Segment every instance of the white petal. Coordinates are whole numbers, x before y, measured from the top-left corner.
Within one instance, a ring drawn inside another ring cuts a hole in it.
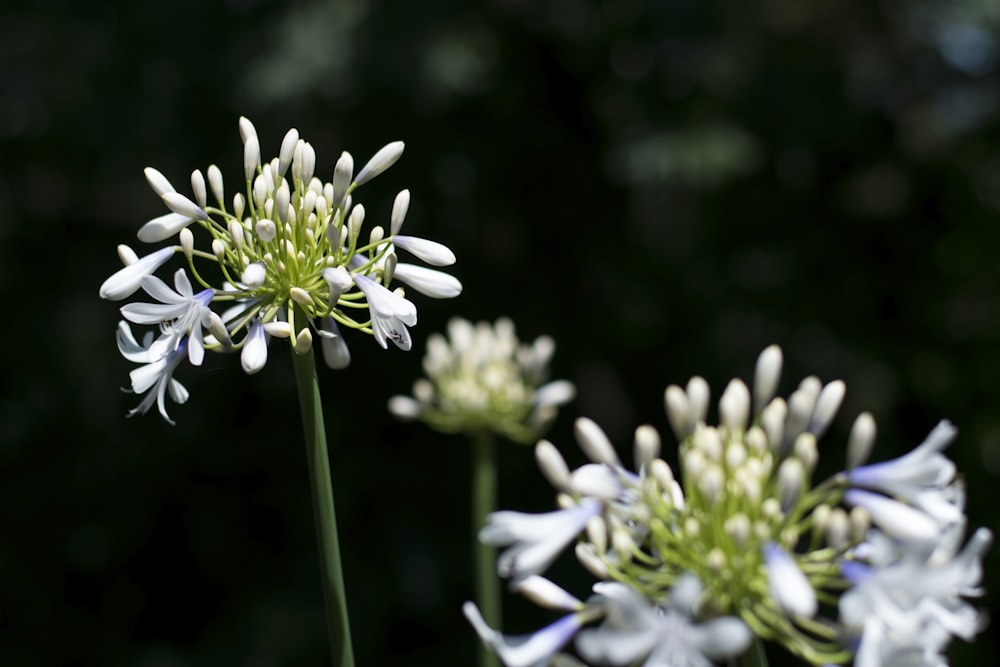
[[[189,216],[171,212],[150,220],[141,227],[137,234],[139,240],[146,243],[155,243],[169,239],[193,222],[193,218]]]
[[[398,193],[394,201],[391,215],[390,232],[390,236],[396,236],[403,223],[408,210],[410,199],[410,195],[409,191],[404,189]]]
[[[392,239],[394,245],[407,251],[431,265],[436,266],[447,266],[455,263],[456,258],[453,252],[446,246],[440,243],[417,237],[396,235]]]
[[[853,489],[846,492],[844,499],[849,504],[861,507],[867,511],[874,523],[890,536],[906,540],[934,540],[941,534],[940,526],[926,513],[887,497],[870,492]]]
[[[243,344],[243,349],[241,355],[241,363],[242,367],[247,374],[253,374],[258,372],[266,365],[267,357],[267,342],[262,324],[259,320],[255,320]]]
[[[586,464],[572,472],[570,479],[570,488],[575,492],[581,495],[606,500],[613,500],[619,497],[623,490],[622,484],[612,470],[603,464]]]
[[[432,298],[452,298],[458,296],[462,291],[462,283],[453,276],[433,269],[406,263],[399,263],[395,269],[394,276],[401,281],[412,287],[419,292]]]
[[[110,300],[121,300],[129,296],[139,289],[143,277],[151,274],[168,260],[175,253],[173,248],[167,247],[150,254],[121,269],[108,278],[101,286],[99,290],[99,297]]]
[[[321,348],[325,364],[333,370],[343,369],[349,366],[351,359],[350,351],[344,338],[341,334],[335,321],[328,317],[323,320],[321,324],[322,328],[320,332],[321,338]]]
[[[489,627],[482,617],[477,607],[471,602],[466,602],[463,606],[463,612],[481,639],[493,649],[506,667],[528,667],[540,665],[566,644],[581,627],[583,621],[578,614],[569,615],[530,635],[505,636]]]

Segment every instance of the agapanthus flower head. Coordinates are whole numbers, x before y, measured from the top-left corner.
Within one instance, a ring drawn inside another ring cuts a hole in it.
[[[846,390],[843,382],[805,378],[787,398],[775,398],[782,364],[781,350],[773,345],[760,356],[752,389],[738,379],[730,382],[718,400],[719,425],[708,423],[709,385],[699,377],[665,391],[666,414],[679,442],[677,471],[661,457],[662,441],[653,426],[640,426],[633,442],[635,470],[626,469],[611,442],[594,421],[578,419],[574,434],[590,462],[571,471],[553,444],[542,440],[535,450],[543,475],[558,491],[558,511],[535,515],[506,511],[493,514],[480,534],[481,541],[503,547],[497,571],[514,585],[540,575],[576,535],[575,556],[593,576],[613,583],[613,599],[643,601],[601,606],[601,617],[573,630],[578,655],[597,664],[702,665],[737,654],[748,644],[751,631],[758,639],[776,642],[813,665],[851,662],[867,667],[892,664],[943,665],[942,651],[954,635],[969,640],[983,627],[982,618],[963,598],[980,594],[981,559],[993,536],[981,527],[964,547],[964,491],[942,449],[955,438],[955,428],[943,421],[914,452],[894,461],[861,466],[875,443],[875,423],[867,412],[858,417],[848,439],[848,468],[815,485],[812,478],[818,463],[818,441],[831,427]],[[716,622],[719,634],[709,643],[696,639]],[[708,650],[709,645],[732,647],[728,652]],[[698,631],[680,626],[702,620]]]
[[[412,397],[395,395],[389,402],[389,410],[401,419],[419,419],[441,432],[465,432],[490,431],[520,442],[534,442],[555,418],[558,406],[571,400],[576,392],[571,382],[564,380],[548,382],[549,364],[555,345],[549,336],[541,336],[532,343],[521,343],[516,336],[514,323],[504,317],[492,324],[485,322],[474,323],[455,317],[448,324],[447,338],[436,333],[429,336],[423,364],[427,376],[414,384]]]
[[[162,334],[147,350],[151,367],[173,372],[178,363],[154,364],[184,346],[193,365],[200,365],[205,351],[239,351],[245,372],[258,372],[267,361],[267,344],[271,337],[285,338],[296,353],[307,352],[318,335],[328,365],[342,369],[351,358],[340,331],[357,330],[374,335],[377,344],[408,350],[412,344],[408,328],[417,324],[417,309],[400,288],[390,287],[397,268],[399,279],[421,293],[436,298],[451,298],[461,293],[461,282],[440,270],[397,262],[399,249],[437,268],[455,263],[455,256],[444,244],[400,233],[411,196],[406,189],[397,195],[388,231],[378,224],[365,231],[365,207],[354,199],[356,188],[388,169],[403,154],[403,142],[392,142],[381,148],[354,176],[354,161],[348,152],[340,155],[329,183],[315,176],[316,154],[295,128],[286,133],[277,156],[262,162],[260,141],[252,122],[242,117],[239,124],[243,144],[244,169],[232,198],[227,200],[222,173],[216,165],[191,173],[192,198],[180,193],[159,170],[146,168],[147,182],[169,211],[140,227],[137,238],[146,244],[177,240],[141,258],[125,245],[118,249],[125,266],[106,280],[99,290],[102,298],[122,301],[142,288],[159,303],[126,304],[121,312],[129,322],[158,326]],[[153,274],[179,252],[186,259],[189,269],[176,271],[173,290]],[[197,249],[195,231],[200,229],[208,247]]]

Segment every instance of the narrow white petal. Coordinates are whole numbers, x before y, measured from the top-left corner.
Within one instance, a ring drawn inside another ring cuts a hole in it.
[[[405,219],[410,201],[410,195],[409,191],[404,189],[398,193],[394,201],[390,221],[390,235],[396,237]]]
[[[430,240],[417,237],[396,235],[392,239],[395,246],[404,249],[424,261],[434,266],[447,266],[455,263],[456,259],[455,255],[447,246]]]
[[[876,525],[889,535],[900,539],[923,540],[934,540],[940,535],[941,531],[937,523],[926,513],[887,497],[870,492],[853,489],[846,493],[844,499],[849,504],[861,507],[867,511]]]
[[[321,341],[321,348],[325,365],[333,370],[340,370],[349,366],[351,359],[350,350],[335,321],[331,317],[323,318],[320,331]]]
[[[407,420],[415,420],[419,419],[422,413],[422,405],[411,397],[398,395],[390,398],[388,402],[388,409],[390,413],[398,419]]]
[[[167,247],[150,254],[121,269],[108,278],[101,286],[99,290],[99,297],[110,300],[121,300],[129,296],[139,289],[143,277],[151,274],[168,260],[173,254],[175,250],[171,247]]]
[[[538,575],[531,575],[519,582],[516,587],[517,592],[540,606],[552,609],[560,609],[568,611],[577,611],[583,608],[583,604],[580,600],[549,580]]]
[[[396,266],[394,274],[395,278],[412,287],[419,292],[432,298],[453,298],[462,293],[462,283],[456,278],[448,274],[421,266],[405,263],[401,263]]]

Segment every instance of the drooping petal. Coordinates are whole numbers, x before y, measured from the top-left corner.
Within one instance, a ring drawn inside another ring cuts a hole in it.
[[[267,349],[267,342],[263,326],[259,319],[255,319],[243,344],[243,349],[241,353],[241,365],[244,371],[248,374],[254,374],[260,371],[266,365],[268,352]]]
[[[506,636],[489,627],[473,602],[466,602],[463,606],[463,612],[483,642],[491,647],[506,667],[529,667],[542,664],[557,651],[567,644],[582,626],[584,618],[580,613],[566,616],[552,624],[530,635]]]

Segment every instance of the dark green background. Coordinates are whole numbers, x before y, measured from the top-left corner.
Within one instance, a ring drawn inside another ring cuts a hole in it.
[[[130,368],[114,347],[117,305],[97,299],[97,287],[119,265],[114,248],[164,209],[144,182],[142,167],[155,165],[185,192],[189,170],[218,162],[232,187],[242,166],[237,117],[250,116],[269,156],[292,125],[317,148],[317,173],[327,180],[340,150],[351,150],[359,164],[388,140],[408,142],[402,161],[359,193],[373,221],[385,222],[395,191],[408,186],[414,198],[406,230],[453,247],[465,293],[450,303],[415,297],[420,311],[413,352],[381,351],[368,336],[352,336],[353,365],[345,372],[321,372],[359,665],[465,665],[473,661],[474,637],[458,609],[470,593],[467,451],[462,440],[391,422],[383,405],[419,375],[423,341],[455,314],[476,320],[512,316],[524,338],[550,333],[558,342],[553,374],[576,381],[580,394],[550,434],[573,464],[581,461],[569,430],[574,415],[594,417],[627,455],[632,428],[647,421],[665,430],[662,389],[700,372],[720,391],[730,376],[749,377],[757,352],[774,341],[786,350],[785,394],[806,374],[845,379],[849,390],[841,416],[820,447],[826,471],[837,470],[853,415],[871,409],[879,423],[878,459],[910,449],[942,417],[962,429],[951,452],[968,478],[970,524],[996,527],[1000,465],[1000,13],[990,0],[883,2],[561,0],[273,2],[6,1],[0,11],[0,295],[5,308],[0,386],[0,663],[7,665],[267,666],[324,664],[326,648],[298,409],[287,348],[273,343],[268,368],[247,378],[234,357],[212,356],[203,368],[179,371],[193,398],[171,410],[175,428],[154,415],[125,419],[137,399],[121,392]],[[502,506],[546,510],[553,501],[526,448],[502,449]],[[973,647],[955,642],[953,665],[997,664],[999,645],[988,630]],[[510,597],[507,628],[525,632],[552,618]],[[997,608],[999,551],[988,557],[984,606]],[[582,596],[590,582],[567,560],[553,576]]]

